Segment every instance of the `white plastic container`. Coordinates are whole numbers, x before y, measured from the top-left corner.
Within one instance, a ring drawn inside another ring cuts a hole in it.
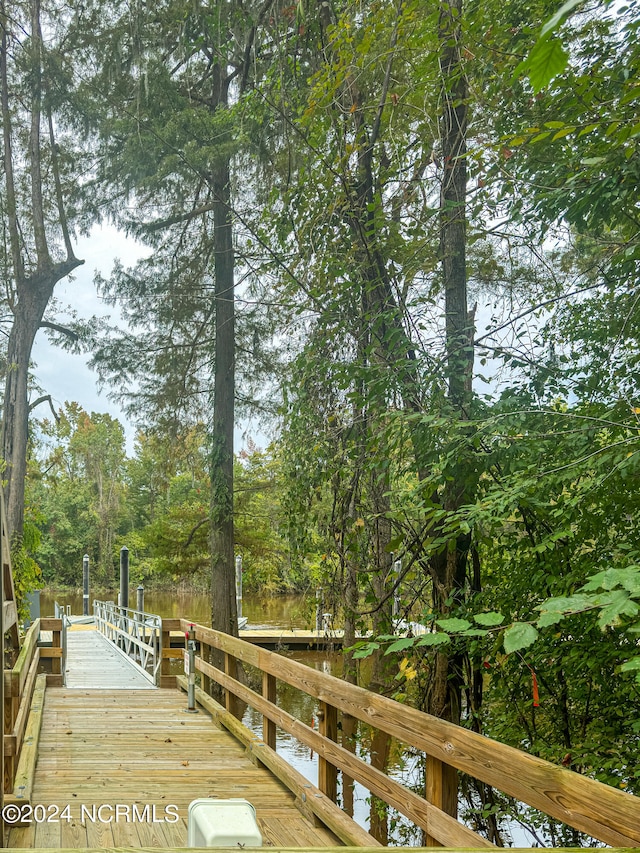
[[[262,837],[258,827],[255,809],[252,804],[243,799],[226,799],[200,798],[191,802],[188,808],[188,847],[206,848],[227,847],[262,847]]]

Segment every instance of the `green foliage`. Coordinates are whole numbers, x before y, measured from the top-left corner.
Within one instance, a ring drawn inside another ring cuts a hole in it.
[[[13,540],[11,551],[11,563],[19,622],[24,622],[29,616],[29,606],[27,600],[27,594],[41,588],[43,584],[43,578],[41,568],[32,555],[37,553],[41,539],[41,534],[33,519],[27,516],[24,523],[23,534],[20,540]]]
[[[42,568],[45,582],[81,585],[83,554],[89,554],[95,583],[109,585],[114,582],[118,563],[118,548],[117,537],[123,522],[124,478],[124,433],[120,423],[107,414],[87,413],[76,403],[67,403],[55,422],[43,421],[41,425],[41,446],[38,453],[39,461],[28,483],[28,496],[31,503],[38,508],[38,524],[42,536],[35,553]]]
[[[268,594],[308,588],[309,578],[301,565],[292,565],[288,544],[284,534],[285,526],[284,512],[282,506],[282,463],[275,446],[271,446],[265,451],[254,449],[242,452],[236,463],[234,509],[237,552],[243,555],[243,584],[247,590]]]

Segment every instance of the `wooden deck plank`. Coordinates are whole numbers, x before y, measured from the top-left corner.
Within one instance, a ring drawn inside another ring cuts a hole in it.
[[[155,689],[153,685],[128,658],[93,627],[86,630],[67,632],[67,652],[65,682],[67,688],[101,688],[110,690],[134,690]]]
[[[46,821],[35,824],[35,835],[34,846],[41,848],[59,848],[62,846],[61,841],[61,827],[59,822]]]
[[[60,825],[61,827],[61,848],[77,848],[88,847],[87,830],[85,825],[81,823],[79,819],[75,819],[70,822],[63,821]]]
[[[112,831],[111,824],[106,823],[90,822],[86,824],[87,838],[87,844],[91,847],[105,847],[110,848],[116,845],[115,843]]]
[[[328,829],[314,827],[295,806],[294,796],[267,769],[251,762],[243,746],[224,730],[216,726],[206,711],[188,715],[184,695],[176,690],[135,691],[67,688],[50,688],[46,690],[38,761],[33,786],[32,804],[56,805],[61,812],[68,805],[68,818],[52,825],[10,830],[9,847],[71,848],[90,847],[185,847],[187,842],[186,820],[190,801],[202,797],[225,798],[242,797],[253,803],[267,843],[281,846],[336,847],[340,842]],[[131,811],[122,819],[116,819],[115,809],[118,805]],[[165,809],[173,805],[175,814]]]

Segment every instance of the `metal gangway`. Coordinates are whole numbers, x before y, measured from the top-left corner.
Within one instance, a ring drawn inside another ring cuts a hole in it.
[[[112,601],[104,601],[94,600],[93,605],[95,628],[101,634],[133,664],[152,684],[156,686],[161,662],[161,642],[162,620],[159,615],[147,613],[143,611],[117,605]]]

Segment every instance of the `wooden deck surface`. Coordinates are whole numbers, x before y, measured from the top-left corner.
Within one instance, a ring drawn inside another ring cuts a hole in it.
[[[79,688],[88,689],[103,688],[112,690],[119,689],[155,689],[154,686],[128,658],[93,627],[84,625],[77,625],[67,631],[67,652],[65,672],[65,687],[70,688]]]
[[[176,690],[133,691],[51,688],[46,691],[42,731],[33,790],[34,818],[41,817],[29,826],[11,828],[7,845],[14,848],[185,847],[187,843],[186,821],[189,803],[198,797],[245,798],[255,806],[265,846],[296,847],[339,847],[339,840],[325,828],[313,826],[295,807],[293,795],[263,767],[252,764],[242,747],[231,735],[215,726],[206,712],[187,714],[185,696]]]
[[[344,641],[344,632],[340,630],[333,631],[329,634],[305,629],[259,628],[244,628],[239,631],[239,638],[264,648],[279,650],[284,648],[310,650],[328,650],[341,649]],[[183,648],[185,642],[184,631],[171,631],[170,636],[171,646],[175,648]]]

